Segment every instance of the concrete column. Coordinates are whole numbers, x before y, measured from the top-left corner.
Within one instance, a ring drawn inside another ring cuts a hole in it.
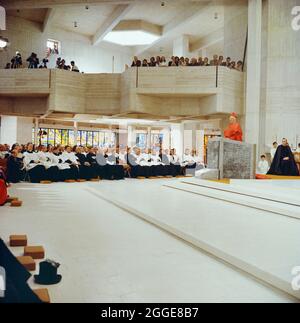
[[[111,124],[109,127],[109,132],[108,130],[109,136],[109,145],[111,148],[112,144],[113,134],[113,129]]]
[[[35,122],[34,127],[35,125],[34,138],[34,144],[36,147],[39,143],[38,140],[39,124],[39,119],[37,118],[35,118]]]
[[[126,148],[128,144],[128,129],[126,125],[126,127],[122,126],[119,126],[119,146],[122,148]]]
[[[165,149],[170,149],[171,147],[170,148],[171,142],[171,137],[170,128],[164,128],[162,132],[163,132],[163,139],[162,148]]]
[[[178,38],[174,40],[173,45],[173,54],[174,56],[183,57],[188,57],[189,55],[189,38],[187,35],[183,35]]]
[[[74,139],[75,145],[79,144],[77,143],[78,131],[78,122],[74,122],[73,128],[74,132]]]
[[[171,148],[175,148],[177,152],[178,155],[182,157],[184,152],[184,124],[173,124],[171,127]]]
[[[136,146],[136,130],[134,126],[128,126],[128,147],[131,147],[132,148]]]
[[[147,130],[147,149],[150,149],[152,145],[151,138],[151,127],[148,127]]]
[[[1,116],[1,143],[11,145],[15,143],[25,144],[32,141],[32,134],[33,122],[32,118],[28,118],[8,116]]]
[[[261,133],[261,116],[260,118],[261,110],[260,100],[261,92],[261,70],[262,48],[262,0],[249,0],[248,11],[248,53],[247,60],[248,66],[247,70],[246,101],[246,111],[245,134],[245,139],[247,143],[256,144],[258,155],[261,151],[261,144],[262,140]]]

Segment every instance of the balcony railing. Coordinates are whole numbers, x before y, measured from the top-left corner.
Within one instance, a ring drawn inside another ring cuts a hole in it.
[[[227,113],[232,111],[243,112],[244,100],[244,73],[223,67],[142,67],[128,69],[122,74],[84,74],[58,70],[25,69],[9,70],[0,70],[0,97],[33,97],[46,98],[47,109],[53,111],[80,113],[115,114],[131,112],[155,114],[160,113],[159,106],[163,106],[170,110],[174,115],[178,113],[186,115],[203,112],[208,114],[221,113]],[[7,101],[6,106],[11,103]]]

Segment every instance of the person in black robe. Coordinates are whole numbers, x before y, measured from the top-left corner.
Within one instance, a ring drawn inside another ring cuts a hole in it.
[[[83,148],[81,147],[77,147],[76,150],[76,156],[79,162],[79,178],[82,179],[87,180],[91,180],[93,177],[93,170],[91,167],[91,165],[88,160],[86,155],[83,152]]]
[[[172,165],[171,167],[170,161],[168,157],[169,152],[168,150],[164,151],[161,149],[160,148],[160,152],[159,156],[161,160],[164,165],[164,171],[163,176],[171,176],[173,174],[172,169]]]
[[[104,157],[106,158],[107,163],[106,167],[108,171],[106,172],[109,174],[109,178],[106,179],[113,180],[120,180],[124,179],[124,169],[122,165],[119,165],[119,157],[116,156],[114,151],[112,149],[108,149],[108,150]]]
[[[284,138],[282,141],[282,145],[278,146],[278,147],[268,174],[269,175],[291,176],[299,176],[299,172],[295,161],[294,156],[288,143],[287,139]]]
[[[91,148],[88,153],[86,157],[87,158],[87,162],[91,165],[92,175],[92,179],[97,179],[99,176],[99,170],[98,168],[99,166],[96,160],[97,152],[96,148]]]
[[[19,183],[19,182],[24,180],[25,176],[25,172],[22,158],[18,158],[18,152],[16,149],[11,152],[11,154],[8,158],[7,163],[7,179],[9,183]]]

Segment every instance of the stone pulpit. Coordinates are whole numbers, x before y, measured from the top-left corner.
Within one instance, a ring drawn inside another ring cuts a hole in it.
[[[256,171],[256,146],[251,144],[246,143],[223,138],[214,138],[209,141],[208,145],[207,158],[207,165],[208,169],[215,170],[215,175],[217,169],[218,171],[219,179],[227,178],[232,179],[254,179]]]

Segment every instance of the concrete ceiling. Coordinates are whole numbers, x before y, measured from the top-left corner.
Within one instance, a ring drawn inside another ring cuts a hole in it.
[[[34,22],[43,23],[44,20],[46,16],[47,10],[48,9],[43,8],[39,9],[31,9],[13,10],[9,10],[7,14],[16,17],[20,17],[24,19],[29,20]]]
[[[102,5],[90,5],[88,11],[84,6],[80,6],[64,7],[56,9],[52,20],[52,24],[56,26],[66,30],[71,31],[82,34],[88,36],[92,36],[96,33],[98,29],[112,13],[115,7],[114,5],[108,4],[104,4]],[[74,29],[74,23],[76,20],[78,27]]]
[[[141,20],[155,25],[162,30],[162,36],[157,42],[146,47],[133,48],[133,52],[140,55],[145,52],[152,52],[159,53],[163,47],[163,52],[168,53],[172,51],[172,44],[174,39],[180,35],[184,34],[189,36],[191,45],[199,43],[206,36],[224,27],[224,9],[223,0],[109,0],[33,0],[2,0],[3,5],[8,9],[8,15],[18,16],[41,24],[43,31],[51,25],[70,31],[87,36],[91,39],[92,44],[97,45],[104,43],[103,39],[105,35],[114,29],[121,21],[128,20]],[[73,27],[76,21],[77,27]]]

